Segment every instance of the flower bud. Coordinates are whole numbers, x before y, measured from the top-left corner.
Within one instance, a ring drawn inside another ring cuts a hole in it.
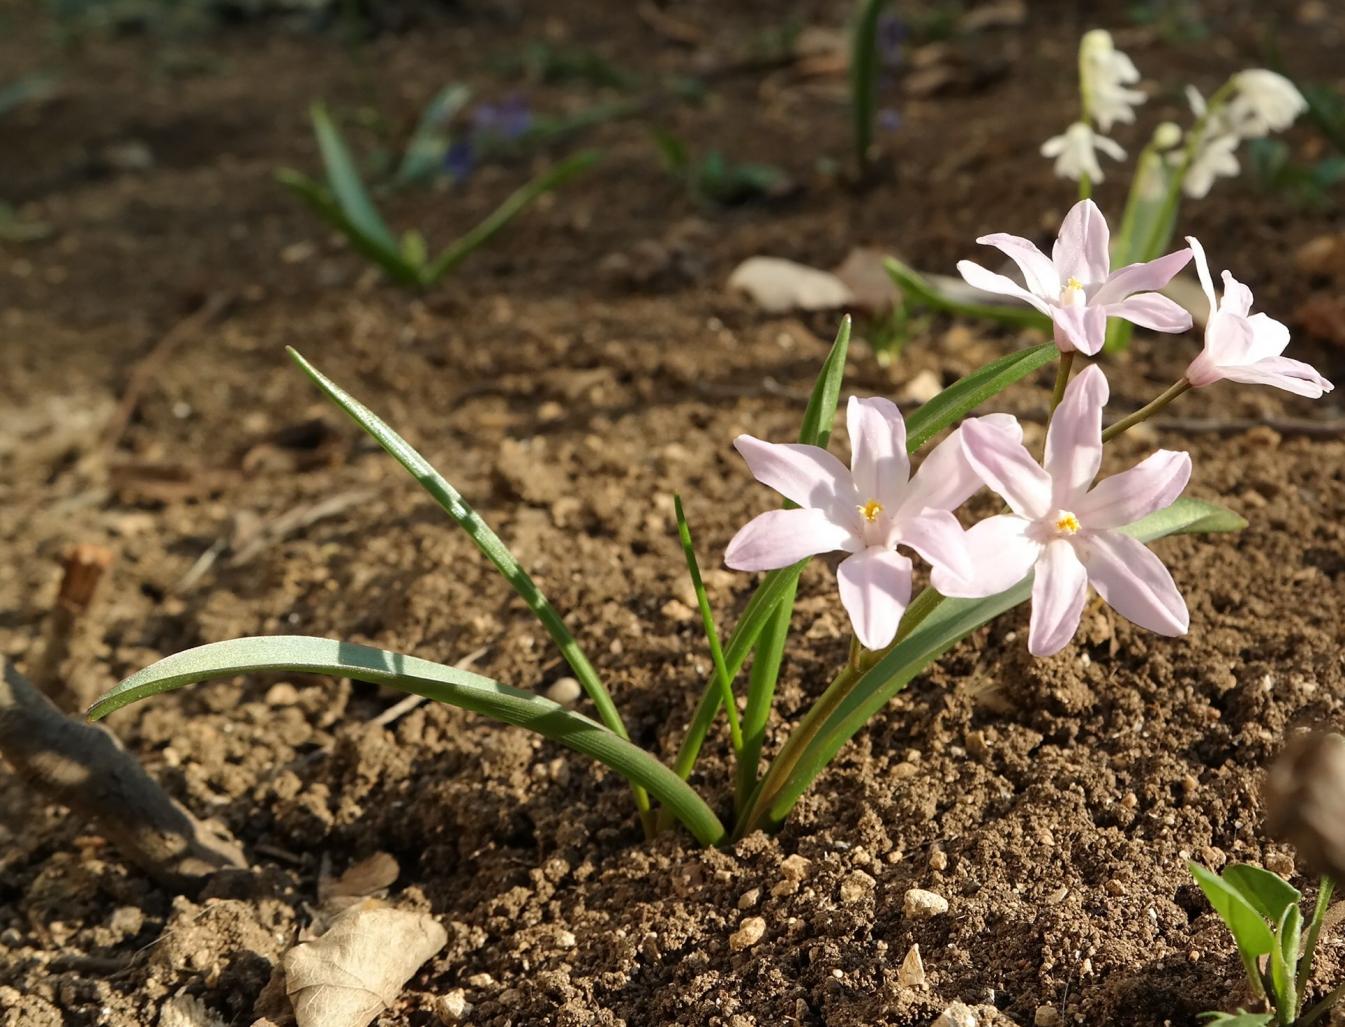
[[[1266,826],[1269,833],[1294,845],[1301,860],[1315,872],[1345,880],[1345,736],[1333,733],[1314,733],[1301,736],[1291,741],[1269,772],[1265,786]]]
[[[1176,146],[1182,141],[1183,135],[1182,128],[1173,122],[1168,121],[1160,124],[1155,131],[1152,140],[1152,145],[1159,150],[1169,150]]]

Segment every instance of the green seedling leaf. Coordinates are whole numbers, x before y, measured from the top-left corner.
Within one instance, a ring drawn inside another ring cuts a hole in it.
[[[453,486],[420,454],[376,415],[320,372],[294,349],[287,350],[297,364],[324,393],[405,468],[467,534],[482,553],[514,588],[544,627],[571,667],[577,679],[593,702],[603,724],[620,738],[629,738],[622,718],[596,671],[557,611],[498,536],[468,504]],[[649,808],[647,796],[637,789],[636,799],[643,815]]]
[[[877,104],[877,76],[878,60],[877,30],[881,12],[890,0],[861,0],[852,35],[850,61],[850,78],[852,129],[857,168],[862,177],[869,169],[873,145],[873,129]]]
[[[408,142],[391,184],[396,188],[431,180],[443,173],[443,164],[450,142],[446,126],[463,108],[471,97],[471,90],[462,84],[452,84],[442,88],[424,109]]]
[[[1029,598],[1032,576],[1001,594],[982,599],[943,599],[934,605],[934,610],[862,674],[846,698],[833,711],[805,749],[786,780],[770,800],[767,819],[770,824],[779,824],[804,792],[841,749],[896,693],[952,646],[985,623]],[[1169,507],[1120,530],[1145,543],[1173,534],[1238,530],[1247,524],[1242,518],[1214,504],[1184,497]],[[1268,937],[1270,930],[1256,917]],[[919,596],[912,605],[925,601]]]
[[[1275,939],[1264,919],[1236,888],[1199,864],[1192,862],[1187,864],[1190,872],[1216,912],[1228,927],[1245,961],[1252,965],[1259,956],[1268,955],[1276,946]]]
[[[1231,1014],[1220,1012],[1207,1012],[1199,1015],[1211,1027],[1267,1027],[1274,1022],[1276,1016],[1272,1013],[1249,1013],[1243,1009],[1239,1009],[1237,1013]]]
[[[908,452],[914,453],[939,432],[961,420],[982,403],[1055,359],[1058,351],[1054,343],[1047,343],[1007,355],[960,379],[906,418]]]
[[[297,171],[281,168],[276,174],[278,182],[293,192],[324,220],[343,233],[358,253],[376,264],[394,281],[409,285],[418,284],[420,276],[418,270],[403,259],[400,247],[387,248],[380,239],[364,234],[359,227],[348,219],[328,188]]]
[[[1296,1017],[1298,1006],[1296,978],[1302,923],[1300,911],[1296,905],[1287,907],[1277,923],[1275,934],[1276,942],[1270,953],[1270,981],[1276,1007],[1285,1023],[1291,1023]]]
[[[1050,330],[1051,322],[1047,317],[1031,307],[977,303],[960,300],[943,294],[923,276],[899,260],[889,257],[884,262],[887,271],[899,288],[907,305],[914,303],[951,313],[992,321],[1010,326],[1029,327]]]
[[[632,785],[653,793],[703,845],[716,844],[725,831],[709,807],[678,777],[655,758],[602,725],[547,699],[469,672],[406,655],[335,640],[301,636],[245,638],[208,644],[170,656],[127,678],[95,703],[88,714],[95,721],[126,705],[158,693],[207,679],[259,672],[303,673],[349,678],[387,686],[484,715],[534,732],[594,758],[626,778]]]
[[[323,104],[317,103],[311,108],[311,115],[325,170],[328,187],[345,220],[364,237],[376,243],[388,252],[398,252],[398,245],[393,235],[369,197],[354,160],[339,130]]]
[[[1234,888],[1266,919],[1274,923],[1279,923],[1288,908],[1298,908],[1302,897],[1301,892],[1270,871],[1245,863],[1229,865],[1221,875],[1225,882]]]
[[[428,285],[435,283],[474,251],[492,238],[537,199],[560,186],[598,161],[600,155],[595,151],[582,151],[547,169],[512,194],[481,222],[442,252],[421,274],[421,284]]]

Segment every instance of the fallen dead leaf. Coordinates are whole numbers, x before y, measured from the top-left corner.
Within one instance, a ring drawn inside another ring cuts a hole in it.
[[[326,874],[320,877],[318,884],[318,900],[325,910],[334,911],[343,910],[366,898],[383,892],[394,883],[401,871],[396,859],[387,853],[379,852],[354,864],[337,878]]]
[[[901,294],[884,265],[887,254],[882,250],[856,246],[833,272],[852,293],[855,305],[871,315],[880,316],[891,312],[901,298]]]
[[[854,300],[853,294],[843,281],[834,274],[780,258],[758,256],[747,259],[734,270],[728,280],[728,289],[745,293],[765,311],[771,313],[782,313],[793,310],[831,310],[846,306]]]
[[[160,1009],[158,1027],[224,1027],[224,1021],[209,1010],[201,1000],[188,994],[181,993],[166,1000]]]
[[[384,908],[357,907],[343,913],[320,939],[293,947],[282,958],[287,991],[299,1027],[364,1027],[395,1002],[405,984],[425,962],[447,944],[447,933],[434,917],[427,914]]]

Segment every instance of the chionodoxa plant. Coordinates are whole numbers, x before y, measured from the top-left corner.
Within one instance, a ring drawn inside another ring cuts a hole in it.
[[[991,240],[1021,263],[1035,299],[1054,320],[1057,341],[1010,354],[963,378],[906,419],[887,398],[850,398],[846,412],[851,453],[849,469],[827,449],[840,392],[850,329],[844,323],[814,385],[797,443],[774,443],[743,435],[735,442],[753,476],[785,498],[783,507],[759,514],[733,537],[724,559],[732,569],[765,573],[723,646],[700,577],[691,534],[678,502],[678,527],[714,667],[671,767],[630,742],[616,703],[565,622],[500,539],[445,478],[391,428],[297,353],[291,355],[315,383],[417,479],[518,592],[560,649],[594,706],[596,721],[527,691],[428,660],[330,639],[286,636],[214,642],[166,658],[122,682],[90,710],[95,719],[154,693],[209,678],[252,672],[300,672],[376,682],[519,725],[599,760],[629,781],[642,825],[649,836],[679,820],[701,844],[715,845],[782,822],[801,795],[856,732],[934,659],[986,622],[1031,599],[1029,651],[1045,658],[1064,648],[1076,632],[1090,586],[1119,614],[1152,631],[1174,637],[1188,631],[1188,611],[1169,571],[1144,544],[1174,533],[1237,530],[1246,522],[1221,507],[1181,496],[1192,470],[1188,454],[1161,450],[1124,472],[1095,484],[1105,443],[1187,391],[1230,378],[1316,395],[1332,386],[1307,365],[1281,356],[1289,331],[1265,314],[1251,314],[1251,292],[1225,272],[1223,301],[1217,303],[1203,252],[1193,238],[1189,250],[1110,273],[1107,225],[1090,199],[1070,211],[1049,259],[1025,239],[998,235]],[[1203,347],[1183,378],[1142,409],[1102,429],[1108,386],[1101,368],[1091,365],[1070,379],[1071,359],[1116,316],[1172,332],[1190,328],[1190,316],[1153,291],[1193,256],[1212,305]],[[855,632],[848,658],[763,771],[762,750],[800,574],[812,556],[838,550],[847,554],[837,568],[838,593]],[[965,418],[994,395],[1059,357],[1043,459],[1028,453],[1017,419],[1004,413]],[[688,783],[705,739],[722,708],[737,763],[730,825]],[[984,485],[1003,497],[1008,509],[965,530],[954,512]],[[932,586],[913,598],[911,553],[932,565]],[[911,457],[957,424],[911,474]],[[744,694],[738,681],[751,658]]]

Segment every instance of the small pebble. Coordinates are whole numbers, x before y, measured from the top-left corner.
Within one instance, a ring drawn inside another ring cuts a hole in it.
[[[780,868],[782,878],[787,880],[802,881],[807,875],[810,863],[806,857],[795,853],[782,861]]]
[[[928,890],[913,888],[905,892],[903,908],[907,918],[918,920],[927,919],[947,913],[949,908],[949,903],[944,897]]]
[[[842,880],[839,890],[841,901],[846,904],[851,904],[861,901],[873,894],[876,882],[870,875],[862,871],[856,870]]]
[[[926,974],[918,944],[913,944],[904,958],[897,971],[897,982],[900,986],[914,988],[923,987],[926,981]]]
[[[1061,1022],[1060,1014],[1054,1006],[1048,1005],[1041,1005],[1035,1010],[1033,1023],[1035,1027],[1057,1027]]]
[[[730,936],[729,943],[731,951],[740,951],[758,943],[764,935],[766,928],[766,921],[760,917],[749,917],[742,920],[737,931]]]
[[[752,888],[742,894],[737,903],[738,910],[743,911],[750,909],[756,906],[760,899],[761,893],[761,888]]]
[[[948,856],[943,850],[935,849],[930,853],[929,860],[929,866],[931,870],[941,872],[947,869],[948,863]]]
[[[545,697],[562,706],[569,706],[577,702],[582,693],[582,689],[578,681],[572,677],[561,677],[554,682],[546,689]]]
[[[572,949],[576,947],[577,941],[576,937],[571,931],[562,929],[556,936],[556,944],[559,949]]]
[[[1293,857],[1283,852],[1272,852],[1265,857],[1265,865],[1268,870],[1287,878],[1293,875],[1295,868]]]
[[[960,1001],[955,1001],[934,1021],[931,1027],[978,1027],[978,1021],[972,1009]]]
[[[468,1002],[463,989],[455,989],[438,997],[434,1004],[434,1013],[442,1024],[457,1024],[466,1018],[472,1010],[472,1004]]]

